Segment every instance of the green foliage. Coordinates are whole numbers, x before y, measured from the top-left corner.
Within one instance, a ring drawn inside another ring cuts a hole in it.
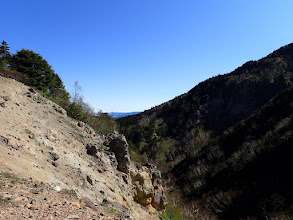
[[[31,50],[22,49],[15,54],[11,57],[11,63],[10,68],[26,75],[30,80],[30,84],[40,90],[49,94],[53,94],[57,90],[64,89],[63,83],[58,75],[53,71],[51,67],[48,63],[41,55],[36,53]]]
[[[6,182],[0,181],[0,188],[3,187],[5,187],[6,184],[4,183]]]
[[[4,196],[0,195],[0,205],[5,205],[9,203],[10,202],[7,198],[3,198],[3,197]]]
[[[138,161],[139,159],[137,153],[133,150],[130,149],[130,154],[131,160]]]
[[[171,142],[171,140],[167,138],[162,138],[162,137],[158,139],[160,140],[155,141],[153,146],[152,152],[157,152],[157,153],[153,155],[151,154],[152,157],[150,158],[154,158],[156,162],[161,164],[164,165],[165,165],[166,162],[172,159],[172,154],[173,154],[175,149]]]
[[[177,97],[170,101],[146,111],[140,114],[118,119],[119,129],[133,144],[132,148],[139,154],[146,153],[150,159],[157,160],[154,156],[158,147],[161,138],[172,140],[172,149],[163,151],[160,158],[174,150],[165,160],[176,159],[177,155],[181,158],[196,152],[212,138],[218,136],[226,129],[233,125],[259,108],[277,94],[291,85],[293,77],[293,43],[287,47],[281,49],[258,61],[249,61],[229,74],[215,76],[205,81],[200,83],[187,93]],[[197,132],[201,130],[201,135]]]
[[[108,211],[114,216],[119,219],[122,219],[123,215],[120,213],[115,209],[111,207],[108,207]]]
[[[80,104],[76,103],[72,102],[74,103],[70,103],[67,109],[66,109],[68,113],[68,117],[69,116],[77,120],[87,121],[88,116],[86,112],[84,111],[83,110],[82,106]]]
[[[101,111],[96,114],[92,107],[88,104],[84,102],[82,96],[78,93],[81,89],[78,85],[76,81],[74,86],[75,90],[75,91],[73,95],[72,102],[65,107],[67,111],[69,116],[77,120],[79,120],[83,121],[92,127],[95,131],[96,132],[100,134],[105,134],[113,132],[116,128],[116,123],[114,119],[107,113],[104,113]]]
[[[1,172],[0,175],[0,177],[3,177],[7,179],[10,179],[17,182],[20,181],[20,178],[14,174],[13,173],[5,172]]]
[[[11,183],[25,182],[26,180],[25,178],[21,178],[14,174],[9,172],[0,172],[0,179],[4,178],[10,180]]]
[[[11,56],[10,52],[9,51],[10,47],[8,45],[6,41],[5,43],[4,39],[1,43],[0,50],[0,67],[2,67],[7,68],[9,65],[10,60]]]
[[[70,96],[68,92],[64,89],[57,89],[53,91],[48,97],[50,99],[54,102],[56,103],[65,109],[67,109],[70,104]]]
[[[129,143],[129,146],[132,153],[132,158],[138,162],[143,162],[141,163],[149,162],[153,162],[157,164],[161,167],[165,165],[169,161],[173,158],[174,150],[175,152],[175,147],[172,139],[166,136],[167,129],[166,128],[166,124],[162,118],[151,120],[149,122],[149,126],[143,126],[139,124],[128,126],[123,125],[123,119],[119,119],[118,121],[120,124],[120,132],[126,136]]]
[[[181,208],[178,206],[172,205],[174,204],[169,204],[166,208],[166,209],[162,214],[161,212],[160,217],[166,220],[183,220],[183,218],[181,214]]]
[[[100,134],[105,134],[110,133],[114,131],[116,127],[116,123],[112,117],[108,114],[101,111],[97,113],[95,113],[95,112],[91,106],[85,102],[84,101],[81,94],[81,88],[78,83],[77,80],[74,84],[74,91],[71,97],[71,103],[67,104],[68,105],[64,107],[67,111],[69,116],[77,120],[80,120],[86,123],[92,127],[95,131],[96,132]]]
[[[61,192],[62,193],[67,195],[73,198],[77,199],[78,197],[75,191],[73,190],[66,189],[62,189]]]
[[[107,113],[103,113],[101,110],[97,115],[92,116],[88,123],[97,133],[102,134],[107,134],[113,132],[116,128],[116,123],[112,116]]]
[[[215,76],[199,84],[188,92],[168,102],[139,114],[118,119],[119,128],[129,141],[131,151],[136,153],[135,157],[142,161],[141,157],[164,167],[172,165],[177,161],[181,161],[172,171],[184,191],[184,195],[190,200],[198,199],[209,209],[224,219],[244,219],[249,216],[255,216],[260,219],[269,216],[278,215],[278,213],[290,213],[290,206],[293,200],[292,183],[288,171],[293,166],[291,157],[293,141],[292,125],[293,117],[292,100],[293,94],[292,90],[285,91],[293,84],[293,43],[257,61],[249,61],[229,74]],[[283,91],[285,92],[272,102],[268,102]],[[266,204],[261,207],[257,204]],[[253,114],[257,109],[261,110]],[[267,103],[266,107],[260,108]]]
[[[63,83],[60,77],[53,71],[51,67],[46,60],[42,58],[42,56],[30,50],[23,49],[19,51],[15,54],[11,56],[9,52],[9,48],[6,42],[4,40],[0,49],[0,67],[3,66],[0,69],[1,73],[6,77],[14,78],[15,79],[26,84],[34,87],[38,90],[45,96],[65,108],[69,103],[69,95],[64,88]],[[7,69],[8,66],[12,70]]]
[[[23,49],[19,51],[11,57],[7,43],[4,40],[0,49],[0,72],[2,76],[13,78],[37,89],[39,93],[62,107],[66,110],[69,117],[86,122],[99,134],[106,134],[114,131],[116,127],[116,123],[110,115],[102,112],[96,114],[91,106],[84,101],[80,93],[81,88],[76,81],[74,84],[74,92],[71,97],[64,87],[61,79],[54,71],[48,63],[41,55],[36,53],[31,50],[27,50]],[[7,69],[3,62],[8,62],[8,56],[11,70]]]

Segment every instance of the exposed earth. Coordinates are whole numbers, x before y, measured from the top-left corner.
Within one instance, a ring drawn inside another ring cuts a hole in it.
[[[117,218],[128,219],[159,219],[158,212],[164,209],[167,203],[163,188],[161,184],[160,173],[153,164],[144,166],[133,164],[130,160],[127,143],[123,135],[115,133],[104,136],[97,135],[88,125],[68,117],[65,110],[51,101],[45,98],[33,89],[12,79],[0,77],[0,161],[1,181],[0,191],[2,199],[10,201],[2,203],[0,219],[21,219],[25,218],[42,219],[113,219]],[[8,173],[25,179],[28,181],[12,181],[3,176]],[[85,199],[91,201],[96,205],[96,211],[83,205]],[[42,190],[36,194],[32,193],[35,181],[40,185]],[[76,197],[75,199],[61,192],[72,192]],[[112,208],[114,214],[109,213]]]
[[[9,173],[4,172],[0,174],[1,187],[0,190],[0,205],[1,209],[0,214],[0,219],[14,220],[17,219],[62,219],[66,220],[73,219],[120,219],[122,215],[106,203],[102,205],[95,205],[90,199],[77,199],[76,195],[71,191],[65,190],[58,192],[47,185],[35,181],[23,179]]]

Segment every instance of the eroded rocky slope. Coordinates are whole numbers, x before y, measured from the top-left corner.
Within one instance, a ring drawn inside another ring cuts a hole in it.
[[[148,164],[144,166],[131,164],[128,150],[128,145],[124,136],[117,133],[101,136],[97,134],[87,125],[67,117],[66,111],[59,106],[43,97],[33,89],[11,79],[0,77],[0,153],[0,170],[14,173],[23,177],[46,183],[58,191],[63,189],[72,190],[81,198],[87,198],[97,204],[108,203],[124,211],[123,218],[138,219],[158,219],[157,210],[163,210],[167,203],[160,180],[160,173],[155,166]]]

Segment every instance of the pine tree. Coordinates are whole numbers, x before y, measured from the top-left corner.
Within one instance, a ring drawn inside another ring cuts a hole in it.
[[[0,50],[0,67],[6,67],[4,68],[8,67],[11,56],[9,51],[10,49],[10,48],[7,43],[3,40],[1,43]]]
[[[11,57],[11,68],[26,75],[30,80],[31,85],[44,92],[51,96],[57,90],[64,89],[63,83],[58,75],[54,71],[48,63],[41,55],[36,53],[31,50],[22,49],[15,54]]]

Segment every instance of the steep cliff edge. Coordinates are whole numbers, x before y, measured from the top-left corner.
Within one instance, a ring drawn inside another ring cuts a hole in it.
[[[125,211],[123,218],[136,219],[158,219],[155,209],[162,210],[166,205],[166,199],[162,190],[162,185],[153,181],[153,172],[151,168],[145,167],[137,168],[130,160],[127,141],[124,136],[116,133],[105,136],[98,135],[87,125],[67,117],[66,111],[51,101],[46,99],[34,90],[12,79],[0,77],[0,148],[1,152],[0,159],[0,171],[8,171],[23,177],[46,183],[58,190],[62,189],[73,190],[81,198],[87,198],[98,204],[107,203],[118,206]],[[133,173],[144,174],[144,179],[138,179],[132,175]],[[150,183],[145,185],[145,181]]]

